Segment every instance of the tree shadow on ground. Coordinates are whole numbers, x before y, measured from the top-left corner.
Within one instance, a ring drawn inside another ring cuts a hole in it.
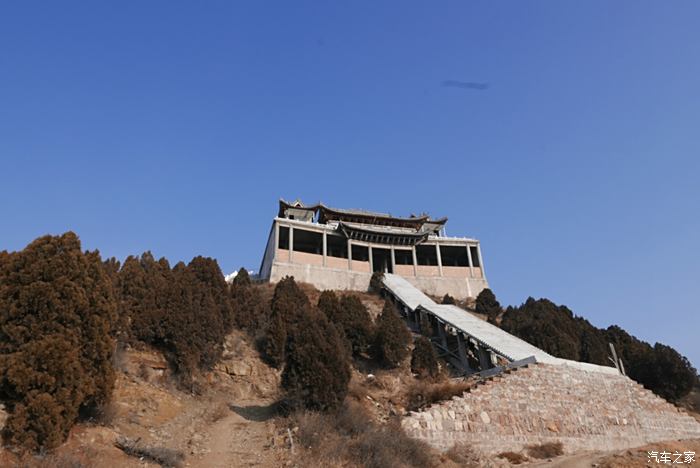
[[[231,410],[245,419],[250,421],[263,422],[273,418],[279,414],[280,408],[280,402],[274,402],[264,406],[257,405],[245,406],[238,406],[234,404],[228,404]]]

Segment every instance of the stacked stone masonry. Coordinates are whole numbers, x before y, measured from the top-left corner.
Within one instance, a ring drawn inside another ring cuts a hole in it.
[[[700,438],[700,423],[683,411],[647,390],[629,378],[619,375],[589,372],[567,366],[537,364],[511,371],[477,386],[462,396],[430,407],[420,413],[412,413],[403,420],[402,425],[410,436],[420,439],[441,450],[446,450],[458,443],[465,443],[487,455],[521,450],[527,445],[558,441],[563,442],[565,453],[586,450],[619,450],[665,440]]]

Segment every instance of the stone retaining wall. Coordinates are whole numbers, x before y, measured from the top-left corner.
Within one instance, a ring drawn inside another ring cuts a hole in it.
[[[462,396],[433,406],[419,413],[412,413],[402,421],[402,426],[410,436],[424,440],[438,449],[447,450],[456,443],[465,443],[486,454],[495,454],[505,451],[519,451],[527,445],[561,440],[566,452],[585,450],[619,450],[657,441],[675,439],[700,438],[700,422],[625,376],[590,372],[567,366],[536,364],[503,375],[478,386]]]

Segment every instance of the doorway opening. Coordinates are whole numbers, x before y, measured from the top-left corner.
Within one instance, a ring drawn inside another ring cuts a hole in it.
[[[388,273],[393,273],[391,257],[391,250],[382,248],[373,247],[372,252],[373,272]]]

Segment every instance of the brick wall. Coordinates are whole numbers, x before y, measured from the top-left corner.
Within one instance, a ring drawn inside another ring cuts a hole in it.
[[[618,450],[657,441],[700,437],[700,423],[681,410],[624,376],[589,372],[563,365],[535,364],[503,375],[478,386],[462,396],[433,406],[419,413],[412,413],[401,422],[408,435],[424,440],[438,449],[446,450],[456,443],[463,442],[484,453],[495,454],[505,451],[519,451],[526,445],[555,441],[562,441],[566,452],[585,450]]]

